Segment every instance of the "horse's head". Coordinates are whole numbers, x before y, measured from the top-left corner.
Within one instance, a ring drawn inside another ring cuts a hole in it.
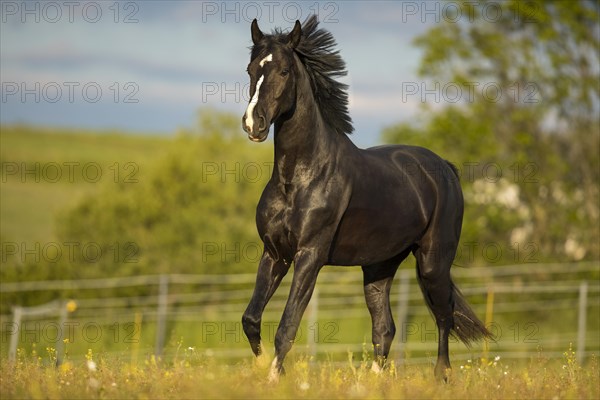
[[[290,111],[294,106],[296,91],[296,84],[298,73],[294,57],[294,50],[300,41],[302,34],[300,22],[296,21],[294,28],[288,35],[275,36],[262,34],[255,18],[251,26],[251,33],[253,44],[250,63],[247,69],[250,79],[250,94],[251,98],[242,120],[243,129],[247,132],[249,139],[256,142],[262,142],[267,138],[270,125],[280,116]]]

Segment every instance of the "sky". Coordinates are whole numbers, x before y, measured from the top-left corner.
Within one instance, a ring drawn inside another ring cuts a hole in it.
[[[129,1],[2,1],[0,28],[0,77],[2,82],[0,122],[98,129],[114,129],[153,133],[173,133],[179,128],[193,126],[198,109],[210,107],[243,116],[248,100],[248,78],[245,70],[249,61],[250,23],[256,17],[263,32],[270,32],[275,26],[289,31],[296,19],[303,21],[310,14],[317,13],[322,27],[333,33],[349,74],[342,80],[349,85],[350,113],[356,130],[352,138],[361,148],[380,144],[382,128],[413,118],[422,102],[421,95],[402,95],[408,84],[422,84],[416,73],[422,53],[411,44],[415,36],[424,33],[438,21],[440,3],[381,1],[317,2]]]

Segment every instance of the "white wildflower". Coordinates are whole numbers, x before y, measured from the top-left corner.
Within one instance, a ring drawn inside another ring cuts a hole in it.
[[[97,366],[95,362],[92,360],[88,360],[87,362],[87,366],[89,371],[94,372],[97,370]]]

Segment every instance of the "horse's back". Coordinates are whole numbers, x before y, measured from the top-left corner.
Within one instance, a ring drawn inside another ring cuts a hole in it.
[[[391,163],[397,170],[399,175],[405,177],[406,186],[404,190],[410,187],[418,193],[419,200],[429,205],[428,233],[438,236],[443,236],[445,240],[453,241],[459,239],[464,209],[464,203],[461,185],[459,179],[459,171],[454,165],[427,148],[417,146],[399,145],[387,145],[366,149],[366,153]]]
[[[361,151],[368,169],[377,169],[393,176],[400,180],[399,187],[403,190],[414,190],[425,196],[430,196],[433,190],[439,195],[447,194],[453,197],[458,194],[457,200],[462,201],[462,192],[459,180],[459,173],[455,166],[432,151],[424,147],[405,145],[383,145],[369,148]]]
[[[340,265],[363,265],[381,261],[395,256],[418,241],[431,226],[431,221],[437,214],[458,211],[462,219],[462,195],[458,178],[449,163],[431,151],[422,147],[399,145],[388,145],[361,150],[361,160],[352,160],[353,168],[352,196],[340,224],[332,250],[332,263]],[[449,218],[456,221],[445,221],[451,225],[460,224],[459,218]]]
[[[458,178],[458,172],[454,166],[450,163],[432,151],[424,147],[408,145],[383,145],[369,148],[364,150],[364,154],[385,160],[393,161],[395,165],[401,168],[406,168],[410,169],[418,166],[432,172],[437,172],[444,174],[450,172],[452,176],[445,178]]]

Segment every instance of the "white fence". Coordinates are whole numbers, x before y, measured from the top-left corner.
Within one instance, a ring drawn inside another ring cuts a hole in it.
[[[140,350],[168,356],[179,350],[172,342],[184,337],[184,345],[214,357],[233,359],[251,356],[241,328],[240,318],[252,294],[255,274],[223,275],[191,275],[171,274],[85,280],[1,283],[0,290],[3,300],[8,293],[39,292],[57,292],[64,299],[34,307],[12,306],[12,314],[0,315],[3,352],[14,359],[17,347],[37,342],[55,343],[59,363],[65,338],[71,347],[79,341],[88,347],[99,346],[107,351],[130,352],[133,360]],[[533,264],[480,268],[453,268],[454,280],[498,339],[470,350],[458,343],[450,344],[453,359],[465,359],[490,353],[508,358],[559,357],[573,344],[580,362],[591,354],[600,354],[600,262],[566,264]],[[326,267],[320,275],[315,294],[304,317],[295,351],[331,359],[345,357],[348,351],[361,353],[370,346],[370,318],[364,302],[361,268],[340,268]],[[392,304],[398,332],[391,356],[401,363],[430,362],[437,350],[435,323],[429,315],[416,281],[414,268],[403,267],[397,275],[392,294]],[[263,318],[263,340],[271,343],[288,294],[292,272],[290,272],[269,304]],[[138,296],[122,295],[133,290],[148,292]]]

